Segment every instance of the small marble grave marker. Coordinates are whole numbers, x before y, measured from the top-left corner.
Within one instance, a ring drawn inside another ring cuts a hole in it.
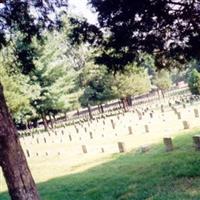
[[[118,148],[120,153],[126,152],[125,151],[125,146],[123,142],[118,142]]]
[[[148,125],[145,125],[145,132],[148,133],[149,132],[149,128]]]
[[[195,146],[195,149],[198,151],[200,151],[200,135],[197,135],[193,136],[193,142]]]
[[[194,114],[197,119],[199,116],[199,114],[198,109],[194,109]]]
[[[90,139],[93,139],[93,135],[91,131],[89,134],[90,134]]]
[[[72,138],[70,134],[69,135],[69,140],[72,141]]]
[[[133,134],[132,127],[130,126],[128,127],[129,133],[129,135]]]
[[[188,122],[189,121],[183,121],[183,125],[184,129],[189,129],[190,127],[190,126]]]
[[[173,150],[173,146],[172,139],[171,137],[167,137],[163,138],[163,140],[165,147],[165,149],[168,153],[168,151],[172,151]]]
[[[82,145],[82,150],[85,155],[87,152],[87,150],[86,145]]]

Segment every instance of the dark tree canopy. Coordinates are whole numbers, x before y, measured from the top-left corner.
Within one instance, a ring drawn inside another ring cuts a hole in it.
[[[191,58],[200,58],[200,48],[199,50],[200,42],[200,1],[198,0],[122,0],[118,1],[114,0],[90,0],[90,3],[98,14],[98,18],[99,26],[98,31],[100,30],[104,33],[106,33],[104,37],[93,40],[95,42],[101,40],[102,50],[102,54],[97,58],[97,62],[100,63],[105,64],[111,68],[119,69],[136,58],[139,52],[147,52],[155,55],[157,67],[163,67],[168,68],[168,61],[175,58],[178,62],[182,63]],[[89,30],[84,21],[81,25],[80,21],[74,32],[82,32]],[[87,33],[81,38],[87,40],[88,36],[91,42],[91,35],[99,36],[99,34],[91,34]]]

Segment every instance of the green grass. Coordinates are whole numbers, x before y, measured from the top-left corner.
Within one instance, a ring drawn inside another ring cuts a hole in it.
[[[148,152],[143,154],[138,152],[119,155],[114,155],[114,160],[88,170],[84,172],[57,178],[38,184],[38,186],[42,200],[200,200],[200,152],[195,151],[192,145],[192,135],[198,132],[191,132],[183,136],[180,136],[174,139],[174,146],[176,147],[174,151],[166,153],[162,144],[156,145]],[[0,199],[5,200],[9,199],[6,193],[0,195]]]

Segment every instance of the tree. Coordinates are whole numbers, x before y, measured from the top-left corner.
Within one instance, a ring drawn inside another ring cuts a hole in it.
[[[24,35],[21,39],[21,44],[25,45],[27,48],[23,49],[23,48],[16,47],[15,55],[16,59],[21,65],[23,73],[27,73],[34,67],[32,62],[34,55],[34,50],[28,45],[32,42],[32,37],[36,35],[39,39],[41,31],[46,27],[51,28],[56,24],[56,28],[60,26],[58,13],[56,13],[58,7],[66,7],[66,1],[59,1],[55,0],[47,3],[39,0],[33,1],[16,1],[8,0],[0,4],[0,23],[1,27],[0,38],[0,47],[7,44],[16,36],[15,31],[18,31]],[[0,82],[0,163],[7,183],[10,196],[12,200],[38,200],[39,196],[25,157],[18,138],[16,129],[13,122],[4,97],[2,84]],[[54,20],[49,18],[54,14]],[[39,15],[33,15],[34,12]]]
[[[96,62],[103,64],[114,70],[122,69],[127,64],[137,59],[138,55],[143,52],[154,54],[157,68],[169,68],[175,59],[180,63],[186,62],[192,58],[199,58],[199,51],[198,47],[200,43],[200,35],[198,34],[200,31],[200,4],[198,0],[187,0],[183,1],[163,0],[158,1],[144,0],[120,0],[122,1],[108,0],[101,1],[95,0],[90,0],[90,3],[98,14],[98,26],[91,25],[83,21],[71,20],[77,25],[74,31],[74,41],[85,40],[97,45],[101,44],[101,55],[97,56]],[[82,36],[78,38],[78,33]]]
[[[122,100],[123,106],[126,111],[127,104],[132,105],[130,100],[132,95],[137,95],[145,93],[150,90],[150,82],[148,74],[146,69],[142,68],[138,69],[135,63],[130,65],[126,66],[124,72],[118,72],[115,74],[109,73],[106,67],[104,66],[95,65],[94,63],[90,63],[90,65],[86,65],[83,69],[83,73],[84,81],[83,79],[84,92],[80,99],[82,106],[101,104],[112,99],[119,98]]]
[[[164,91],[168,89],[170,89],[171,85],[172,87],[172,82],[171,77],[169,71],[163,69],[157,72],[156,73],[153,79],[154,86],[155,84],[159,90],[161,90],[163,96],[164,98]]]
[[[33,42],[28,45],[24,45],[21,41],[22,34],[16,34],[15,39],[11,42],[13,43],[11,47],[4,48],[3,54],[10,57],[9,63],[3,59],[3,66],[7,65],[9,70],[12,71],[14,67],[16,72],[10,73],[10,77],[16,76],[18,80],[20,76],[20,84],[19,93],[27,100],[28,106],[24,107],[21,103],[24,101],[20,101],[16,98],[10,97],[6,99],[11,101],[12,104],[18,102],[20,103],[22,109],[14,110],[12,112],[17,118],[17,122],[26,123],[33,121],[36,126],[36,121],[42,117],[47,130],[47,122],[46,115],[49,115],[51,126],[53,121],[51,115],[53,116],[59,112],[64,112],[68,110],[78,108],[79,106],[78,100],[80,91],[77,85],[77,80],[80,69],[84,64],[83,46],[74,46],[70,45],[68,36],[71,28],[67,16],[63,16],[62,19],[63,26],[58,30],[50,31],[52,32],[47,31],[42,34],[42,41],[34,37]],[[14,60],[15,57],[13,48],[16,46],[18,51],[34,49],[35,56],[32,63],[34,67],[29,73],[25,75],[20,72],[19,68],[22,67],[21,64]],[[8,90],[4,90],[7,94],[9,90],[13,95],[17,92],[12,90],[14,88],[8,87]]]
[[[136,64],[134,63],[126,66],[123,73],[119,72],[116,73],[112,83],[112,89],[115,96],[115,97],[123,99],[122,100],[123,106],[126,111],[126,109],[127,105],[131,105],[131,101],[130,99],[132,95],[138,95],[143,94],[150,91],[151,86],[149,77],[146,70],[143,68],[138,68]]]
[[[24,89],[23,87],[25,80],[24,82],[24,77],[22,74],[18,73],[10,74],[12,73],[7,72],[6,67],[5,69],[5,64],[1,59],[0,66],[0,78],[1,82],[4,87],[6,100],[9,106],[11,113],[17,115],[22,109],[24,107],[28,106],[29,102],[29,101],[23,90]],[[16,119],[14,115],[13,117]]]
[[[171,74],[172,82],[177,85],[178,83],[183,81],[186,82],[187,82],[187,75],[188,69],[181,69],[183,70],[178,69],[174,69]]]
[[[189,87],[192,93],[198,95],[200,94],[200,69],[199,60],[193,60],[189,63],[189,67],[188,69],[186,77],[187,75],[187,78]]]
[[[12,46],[8,46],[1,49],[0,56],[0,81],[2,84],[4,88],[4,92],[6,101],[8,105],[9,109],[12,114],[15,124],[20,125],[25,124],[27,120],[26,121],[27,116],[31,113],[33,116],[34,111],[31,105],[30,104],[30,95],[29,91],[31,90],[28,84],[28,82],[29,78],[20,72],[20,71],[13,63],[13,48]]]
[[[200,73],[195,69],[193,69],[190,74],[188,82],[189,84],[190,89],[193,94],[199,95],[200,93]]]
[[[50,33],[46,33],[44,37],[46,38],[42,43],[36,39],[34,46],[38,54],[36,58],[33,62],[35,67],[35,69],[29,73],[30,79],[29,85],[37,85],[38,87],[37,95],[33,95],[30,100],[32,105],[35,109],[37,113],[43,120],[46,129],[48,128],[47,125],[46,115],[49,115],[51,122],[52,127],[53,125],[50,115],[69,110],[72,106],[75,107],[75,101],[78,102],[78,98],[77,94],[75,90],[76,84],[76,80],[78,76],[77,66],[72,61],[72,55],[71,51],[77,52],[74,48],[68,44],[66,34],[62,28],[60,31],[55,31]]]
[[[101,104],[113,98],[111,86],[111,82],[113,79],[108,72],[105,66],[98,66],[91,62],[90,62],[86,64],[86,65],[83,69],[81,74],[79,74],[83,77],[82,80],[82,84],[84,89],[84,93],[83,94],[80,98],[81,104],[83,106],[94,105]]]
[[[107,68],[104,66],[95,65],[94,63],[90,61],[91,62],[86,62],[85,66],[80,74],[82,78],[82,83],[83,93],[80,97],[79,99],[82,106],[87,106],[89,113],[91,119],[92,115],[90,107],[92,105],[98,105],[101,112],[104,112],[103,106],[102,104],[109,100],[110,100],[114,98],[113,92],[111,87],[111,83],[113,79],[112,75],[108,73]]]

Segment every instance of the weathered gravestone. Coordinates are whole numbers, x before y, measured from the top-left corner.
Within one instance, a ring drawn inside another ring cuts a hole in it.
[[[149,128],[148,125],[145,125],[145,132],[148,133],[149,132]]]
[[[111,120],[112,128],[115,129],[115,124],[112,118]]]
[[[85,155],[87,152],[87,150],[86,145],[82,145],[82,150]]]
[[[176,112],[178,119],[181,119],[181,113],[180,112]]]
[[[91,131],[89,134],[90,134],[90,139],[93,139],[93,135]]]
[[[196,135],[194,136],[193,137],[193,142],[196,150],[199,151],[200,151],[200,135]]]
[[[126,152],[125,151],[125,146],[123,142],[118,142],[118,148],[120,153]]]
[[[139,148],[140,153],[144,153],[150,150],[150,146],[148,145],[144,145]]]
[[[173,150],[173,146],[172,139],[171,137],[167,137],[163,138],[163,140],[165,147],[165,149],[168,153],[168,151],[172,151]]]
[[[184,129],[189,129],[190,127],[189,122],[187,121],[183,121],[183,125]]]
[[[69,140],[72,141],[72,138],[70,134],[69,135]]]
[[[164,112],[164,107],[165,106],[161,105],[161,112]]]
[[[128,127],[129,133],[129,135],[133,134],[132,127],[130,126]]]
[[[198,109],[194,109],[194,114],[197,119],[199,117],[199,113]]]

